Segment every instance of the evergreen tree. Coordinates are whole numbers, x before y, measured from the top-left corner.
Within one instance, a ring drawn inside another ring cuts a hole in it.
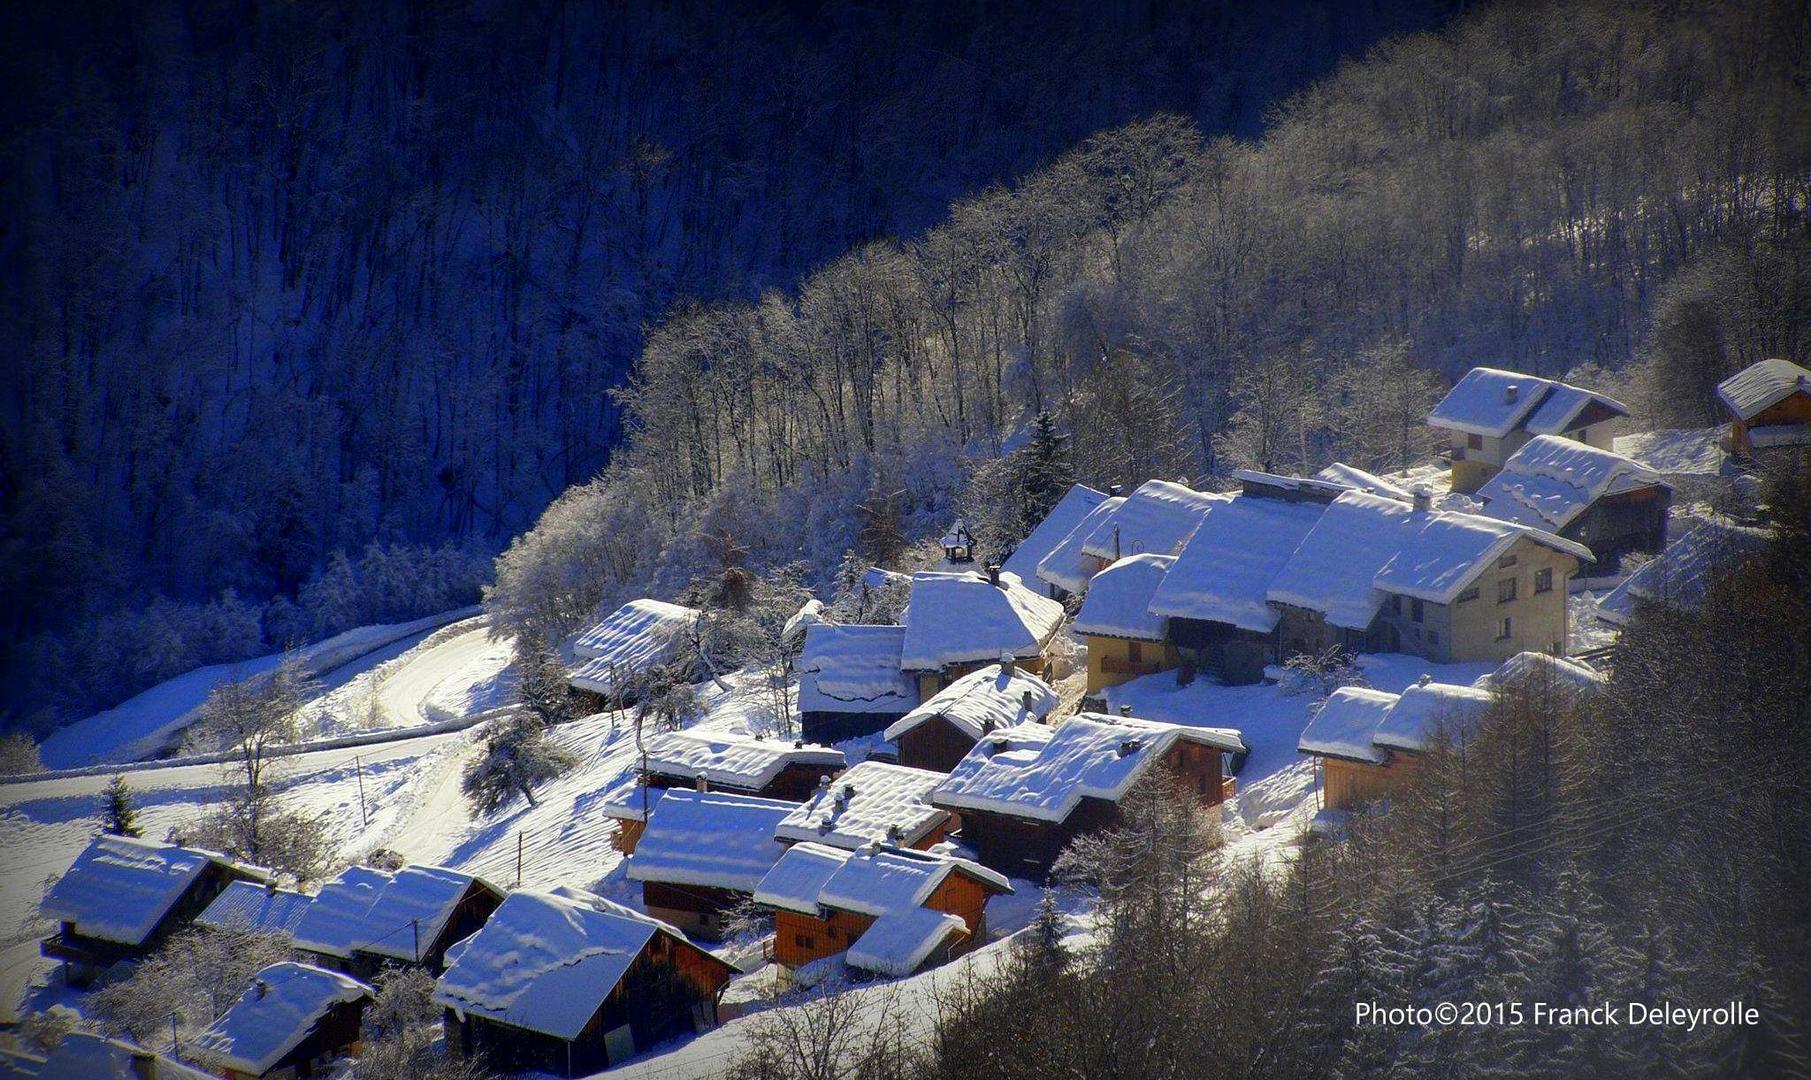
[[[139,838],[143,834],[137,822],[137,807],[132,793],[123,774],[113,776],[105,789],[102,816],[102,829],[104,833]]]
[[[565,670],[557,655],[542,639],[531,639],[517,662],[520,672],[518,695],[520,701],[543,726],[552,726],[573,719],[573,708]]]
[[[520,793],[530,807],[538,805],[533,789],[562,775],[577,763],[575,755],[546,739],[544,723],[535,715],[526,710],[492,721],[485,735],[483,754],[467,766],[462,779],[462,789],[479,813],[490,815]]]
[[[1027,534],[1042,522],[1075,481],[1076,475],[1069,451],[1069,437],[1057,430],[1055,418],[1047,411],[1039,411],[1034,419],[1030,441],[1020,452],[1016,479],[1019,499],[1019,515],[1022,534]]]
[[[1052,979],[1061,975],[1068,968],[1069,956],[1063,941],[1064,933],[1062,913],[1055,903],[1054,894],[1047,890],[1040,899],[1037,912],[1022,945],[1027,975],[1034,979]]]

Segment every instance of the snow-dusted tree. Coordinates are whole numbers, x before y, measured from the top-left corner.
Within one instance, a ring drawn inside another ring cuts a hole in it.
[[[184,1039],[213,1021],[235,1002],[261,968],[289,958],[288,942],[277,936],[230,927],[193,929],[177,934],[134,968],[130,976],[89,995],[89,1010],[109,1031],[123,1031],[145,1045],[167,1045],[173,1019]]]
[[[1021,536],[1039,525],[1075,481],[1076,470],[1069,452],[1069,436],[1058,429],[1055,417],[1045,409],[1035,415],[1028,444],[1014,455],[1020,500],[1018,506]]]
[[[442,1055],[434,1046],[440,1036],[441,1009],[431,1001],[436,981],[431,974],[415,968],[386,968],[372,980],[376,995],[362,1017],[363,1050],[345,1075],[347,1080],[411,1080],[430,1076],[438,1080],[481,1080],[492,1075],[480,1060]]]
[[[542,638],[518,638],[516,665],[519,673],[518,698],[520,704],[547,728],[569,721],[573,716],[573,706],[565,668],[558,655]]]
[[[492,814],[520,793],[530,807],[538,805],[533,788],[557,778],[577,764],[578,757],[548,738],[544,724],[530,712],[523,710],[491,720],[485,729],[482,754],[466,766],[462,779],[462,790],[480,814]]]
[[[1323,407],[1316,371],[1318,365],[1298,350],[1283,350],[1272,353],[1243,372],[1233,383],[1232,393],[1239,406],[1220,433],[1214,437],[1214,449],[1219,467],[1244,467],[1273,472],[1302,472],[1315,460]]]
[[[1407,341],[1392,339],[1366,350],[1327,380],[1327,425],[1335,456],[1363,469],[1405,469],[1430,455],[1438,446],[1438,433],[1426,424],[1426,417],[1443,392],[1439,376],[1411,364]]]
[[[133,837],[142,835],[137,820],[137,810],[136,801],[123,773],[112,777],[103,793],[101,820],[102,832]]]
[[[0,737],[0,775],[16,775],[43,771],[37,742],[25,731],[12,731]]]
[[[901,1080],[918,1075],[919,1056],[896,995],[893,991],[837,992],[833,990],[794,1006],[760,1012],[746,1025],[742,1052],[726,1071],[730,1080]]]

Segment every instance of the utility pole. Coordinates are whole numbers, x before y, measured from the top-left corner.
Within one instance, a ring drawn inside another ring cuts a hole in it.
[[[361,814],[361,828],[368,828],[368,819],[365,796],[362,780],[362,765],[359,756],[355,754],[355,772],[357,776],[359,801]]]
[[[516,857],[516,887],[520,888],[522,884],[523,856],[523,832],[518,829],[517,859]]]
[[[419,964],[421,957],[420,951],[419,930],[419,918],[411,918],[414,941],[414,954],[415,962]]]

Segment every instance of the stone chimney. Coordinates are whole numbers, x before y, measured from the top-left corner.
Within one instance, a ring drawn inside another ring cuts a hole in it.
[[[1031,690],[1024,690],[1021,696],[1021,706],[1023,711],[1027,713],[1031,712],[1033,707],[1033,696]]]
[[[1427,686],[1432,682],[1431,675],[1427,673],[1422,673],[1417,681],[1417,685],[1423,687]]]
[[[1432,491],[1426,486],[1417,486],[1412,493],[1412,503],[1414,512],[1425,513],[1431,511]]]
[[[699,793],[708,793],[710,789],[708,778],[701,774],[696,777],[695,785],[696,789]]]
[[[989,564],[986,569],[989,581],[994,587],[1001,587],[1001,568],[999,564]]]
[[[1132,716],[1132,710],[1130,704],[1123,704],[1119,706],[1119,715],[1126,717]]]

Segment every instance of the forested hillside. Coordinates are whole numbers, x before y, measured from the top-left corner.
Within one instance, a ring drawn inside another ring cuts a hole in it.
[[[678,312],[652,332],[624,395],[634,439],[601,479],[566,494],[500,562],[490,609],[503,624],[565,632],[599,604],[638,591],[674,592],[698,576],[805,560],[821,582],[844,550],[885,561],[963,508],[993,555],[1018,538],[987,498],[1033,414],[1046,409],[1067,432],[1082,479],[1099,484],[1213,474],[1238,464],[1293,471],[1340,458],[1365,467],[1401,465],[1427,450],[1422,417],[1454,371],[1482,363],[1580,379],[1629,398],[1639,426],[1712,423],[1714,382],[1764,355],[1806,359],[1811,343],[1811,23],[1802,4],[1657,5],[1603,0],[1595,3],[1495,4],[1446,29],[1392,40],[1286,103],[1259,141],[1207,137],[1186,118],[1161,115],[1091,137],[1043,170],[957,201],[946,220],[917,237],[862,246],[789,291]]]
[[[961,195],[1034,169],[1093,132],[1163,109],[1186,115],[1207,131],[1257,132],[1268,105],[1389,31],[1432,25],[1450,2],[992,3],[672,5],[655,3],[92,3],[9,5],[0,64],[0,347],[7,357],[0,429],[0,622],[9,643],[5,697],[21,712],[87,709],[198,663],[227,660],[365,621],[473,599],[490,553],[569,485],[590,479],[620,439],[625,411],[611,394],[642,347],[642,328],[684,304],[751,300],[883,235],[916,235]],[[964,438],[1010,427],[1003,400],[968,411],[949,429]],[[797,478],[790,448],[762,468],[765,484]],[[668,346],[648,360],[642,386],[657,386]],[[627,403],[642,423],[659,421],[645,393]],[[966,294],[951,307],[971,334]]]

